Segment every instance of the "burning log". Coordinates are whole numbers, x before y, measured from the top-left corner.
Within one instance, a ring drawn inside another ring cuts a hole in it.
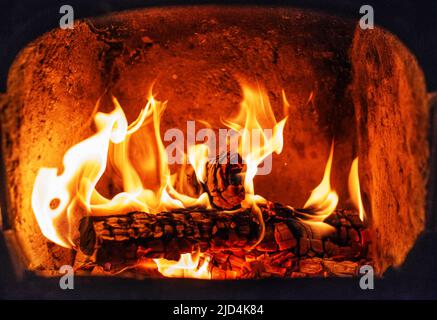
[[[183,177],[184,179],[184,188],[190,188],[190,190],[183,190],[193,196],[199,196],[202,192],[206,192],[209,196],[210,202],[215,208],[227,210],[237,209],[245,198],[244,177],[246,170],[246,165],[244,164],[240,155],[228,152],[220,154],[214,161],[208,162],[205,166],[205,181],[201,182],[198,181],[194,168],[190,165]]]
[[[324,257],[341,260],[348,259],[357,260],[366,257],[368,245],[363,224],[356,213],[348,210],[337,210],[324,221],[331,226],[334,231],[326,234],[319,232],[303,221],[306,216],[304,212],[288,207],[270,203],[261,207],[265,226],[265,232],[260,243],[260,222],[250,209],[240,209],[232,212],[228,211],[197,209],[183,209],[155,214],[141,212],[103,217],[89,217],[82,219],[80,229],[80,250],[99,266],[108,263],[115,265],[134,265],[142,258],[165,258],[171,260],[178,260],[181,254],[199,251],[210,255],[214,261],[222,260],[220,264],[227,264],[243,266],[246,259],[251,257],[255,260],[262,256],[268,255],[274,264],[282,265],[290,256],[299,258]]]
[[[209,195],[212,203],[215,207],[223,209],[233,209],[239,207],[245,196],[245,191],[243,182],[244,178],[244,174],[246,170],[246,166],[242,162],[241,157],[237,154],[227,153],[217,157],[215,163],[208,163],[206,169],[206,181],[204,185],[204,188]]]

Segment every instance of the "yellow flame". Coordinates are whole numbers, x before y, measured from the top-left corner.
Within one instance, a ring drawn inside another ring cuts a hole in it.
[[[283,146],[283,132],[287,117],[284,117],[281,121],[277,122],[265,89],[259,86],[255,87],[243,82],[242,83],[243,98],[238,115],[233,119],[224,121],[224,124],[235,131],[240,133],[241,139],[239,146],[239,152],[245,162],[247,167],[247,171],[245,175],[244,186],[247,194],[255,194],[254,189],[253,180],[257,172],[259,166],[263,161],[267,157],[273,153],[281,154]],[[263,129],[270,129],[273,131],[271,137]],[[285,93],[284,95],[284,104],[285,102]]]
[[[325,169],[323,178],[321,182],[312,192],[310,196],[306,202],[303,208],[311,208],[313,212],[320,216],[326,217],[330,215],[335,209],[338,203],[339,198],[337,194],[331,187],[330,183],[330,179],[332,164],[334,148],[334,144],[332,143],[328,160]]]
[[[100,216],[126,213],[137,210],[152,213],[193,206],[211,207],[208,196],[205,192],[196,198],[177,192],[173,185],[177,179],[171,174],[166,151],[160,135],[161,118],[166,107],[166,102],[160,102],[150,93],[147,103],[133,122],[128,124],[126,117],[117,99],[112,99],[114,110],[109,113],[98,112],[94,118],[97,130],[95,134],[70,148],[63,157],[63,170],[60,174],[57,168],[41,168],[37,175],[32,194],[32,207],[41,230],[48,239],[64,247],[75,248],[75,237],[80,219],[85,215]],[[277,123],[265,89],[242,83],[243,99],[238,116],[224,123],[241,134],[238,143],[238,151],[247,165],[244,183],[246,192],[245,205],[253,208],[254,214],[260,215],[261,227],[261,240],[264,230],[261,211],[257,205],[267,200],[255,194],[253,180],[261,163],[272,153],[281,153],[283,146],[283,133],[286,117]],[[208,262],[205,257],[203,265],[197,268],[201,254],[185,254],[177,264],[160,259],[155,260],[162,274],[170,276],[177,274],[187,277],[206,277]],[[201,182],[205,181],[205,170],[208,159],[208,146],[201,144],[189,148],[185,156],[194,168],[197,179]],[[106,172],[110,173],[110,178],[119,192],[110,197],[105,196],[95,188]],[[272,134],[266,133],[263,129],[272,129]],[[284,104],[288,104],[283,93]]]
[[[358,157],[353,160],[350,171],[348,181],[349,192],[351,201],[358,210],[361,221],[364,221],[365,215],[365,211],[362,203],[360,187],[358,168]]]
[[[37,175],[32,194],[32,207],[39,225],[44,235],[53,242],[68,248],[75,248],[78,223],[82,217],[87,215],[98,216],[127,213],[135,210],[153,213],[194,206],[211,208],[207,192],[193,197],[177,191],[174,186],[176,179],[171,173],[165,148],[160,133],[161,118],[166,108],[166,102],[160,102],[150,94],[147,103],[133,122],[128,124],[126,117],[117,99],[113,98],[114,110],[109,113],[98,112],[94,118],[97,130],[95,134],[70,148],[63,157],[63,170],[60,174],[57,168],[41,168]],[[265,88],[242,83],[243,98],[238,115],[233,119],[223,121],[228,127],[239,132],[238,151],[247,167],[244,177],[245,199],[241,205],[252,208],[253,213],[259,217],[261,231],[259,241],[264,237],[264,223],[259,205],[267,203],[265,199],[255,193],[253,180],[263,161],[274,153],[279,154],[283,148],[283,132],[287,117],[277,122]],[[159,271],[165,276],[176,277],[210,278],[209,258],[199,253],[183,254],[178,262],[161,259],[154,259]],[[312,193],[306,205],[312,207],[320,217],[330,214],[334,210],[338,200],[337,194],[330,188],[329,181],[333,152],[332,146],[322,182]],[[197,178],[200,182],[205,182],[206,164],[209,159],[208,147],[202,143],[189,148],[184,156],[193,167]],[[116,189],[115,195],[105,196],[103,191],[95,187],[105,174],[109,174]],[[284,110],[288,111],[289,105],[283,91]],[[271,129],[270,133],[263,129]]]
[[[59,176],[57,168],[41,168],[37,174],[32,195],[32,207],[42,232],[47,238],[64,247],[70,247],[74,245],[71,236],[71,228],[70,221],[74,212],[70,206],[78,207],[78,212],[90,209],[90,201],[97,183],[105,170],[107,159],[107,153],[110,142],[118,143],[127,130],[126,119],[122,110],[116,106],[115,110],[109,114],[97,113],[95,117],[95,121],[98,133],[74,146],[66,152],[63,161],[64,172]],[[56,200],[56,206],[50,205]]]
[[[264,238],[265,228],[262,213],[258,205],[267,201],[264,198],[255,194],[254,185],[254,179],[258,171],[258,167],[266,158],[274,153],[281,154],[283,147],[283,133],[285,124],[287,120],[287,115],[279,123],[275,118],[266,89],[258,85],[256,87],[244,82],[240,80],[243,93],[243,98],[238,115],[232,119],[223,121],[225,125],[239,133],[241,139],[238,145],[238,151],[246,165],[246,171],[244,179],[245,198],[241,205],[250,208],[251,208],[253,213],[258,216],[260,223],[260,234],[258,240],[253,246],[254,247]],[[283,91],[283,98],[284,110],[288,109],[288,103]],[[271,135],[263,129],[268,129],[272,130]]]
[[[178,262],[174,261],[165,259],[153,259],[157,266],[159,272],[163,275],[167,277],[186,278],[207,279],[211,279],[211,274],[209,268],[210,258],[199,253],[190,254],[189,253],[185,254],[182,254]],[[204,261],[200,262],[202,257]]]
[[[198,181],[204,183],[206,179],[206,166],[208,161],[208,157],[209,151],[208,146],[204,144],[194,145],[189,147],[188,152],[188,158],[190,163],[194,169],[196,176]]]
[[[84,215],[102,216],[116,213],[122,214],[137,210],[153,213],[196,205],[200,205],[206,208],[210,208],[208,196],[204,194],[194,198],[178,193],[173,187],[165,149],[160,136],[160,120],[166,105],[156,100],[151,96],[135,121],[128,125],[126,117],[118,101],[113,97],[114,111],[107,113],[96,113],[95,120],[97,133],[70,148],[63,157],[63,172],[58,175],[58,168],[40,168],[36,178],[32,194],[32,207],[41,230],[45,237],[64,247],[70,248],[75,247],[74,236],[78,229],[77,224]],[[140,134],[143,126],[151,126],[150,137],[155,144],[156,154],[149,153],[155,161],[149,162],[152,170],[158,169],[159,187],[145,186],[140,172],[144,169],[134,165],[130,157],[130,144],[132,136]],[[118,178],[122,182],[120,188],[123,190],[111,198],[107,198],[97,191],[96,186],[106,169],[109,161],[114,172],[114,181]]]

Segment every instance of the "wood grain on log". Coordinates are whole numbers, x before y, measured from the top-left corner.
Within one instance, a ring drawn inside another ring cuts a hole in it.
[[[205,182],[200,182],[197,177],[194,168],[189,164],[184,166],[180,173],[179,178],[178,187],[180,192],[193,197],[198,197],[205,192],[207,193],[212,206],[217,209],[229,210],[238,209],[245,197],[244,180],[247,167],[238,153],[225,152],[218,156],[212,161],[207,162],[205,166]]]
[[[228,211],[193,209],[184,209],[154,214],[135,212],[125,215],[117,215],[106,217],[90,217],[82,219],[80,231],[81,235],[80,248],[82,252],[91,257],[95,263],[101,265],[106,263],[119,264],[134,264],[141,258],[165,258],[171,260],[178,260],[181,254],[199,251],[216,256],[221,252],[245,252],[255,257],[265,254],[288,252],[298,257],[330,257],[336,259],[358,259],[366,257],[368,244],[363,235],[364,227],[357,214],[350,211],[338,210],[325,221],[336,230],[328,235],[324,235],[302,221],[306,214],[297,210],[277,204],[270,204],[261,207],[266,228],[263,240],[253,248],[260,235],[260,224],[257,217],[248,208],[232,212]]]
[[[206,181],[204,185],[205,191],[209,194],[211,202],[215,207],[223,209],[233,209],[239,207],[245,196],[245,191],[243,182],[246,169],[246,165],[242,163],[241,157],[237,154],[226,153],[217,157],[216,161],[212,163],[208,163],[206,167]]]

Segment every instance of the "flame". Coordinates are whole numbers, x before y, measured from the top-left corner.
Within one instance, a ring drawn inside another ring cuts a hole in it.
[[[285,124],[287,120],[287,116],[278,122],[275,117],[265,88],[258,85],[256,87],[244,82],[240,80],[243,93],[243,101],[241,102],[239,112],[235,118],[222,121],[225,125],[239,133],[241,139],[238,147],[238,151],[246,165],[246,171],[244,179],[245,198],[241,206],[251,208],[253,213],[258,216],[260,223],[260,234],[258,240],[253,246],[254,247],[263,240],[265,230],[265,225],[263,219],[262,212],[258,205],[266,202],[265,198],[255,194],[254,185],[254,179],[258,171],[258,167],[266,158],[274,153],[281,154],[283,147],[283,133]],[[285,114],[288,107],[288,103],[285,96],[284,90],[282,93]],[[272,130],[271,134],[264,129]]]
[[[188,158],[190,163],[194,169],[196,177],[199,182],[204,183],[206,178],[206,166],[208,161],[209,149],[207,145],[203,144],[198,144],[189,147],[188,152]]]
[[[102,216],[116,213],[121,214],[137,210],[153,213],[174,209],[198,205],[207,208],[211,207],[206,192],[197,198],[178,193],[173,186],[165,148],[160,137],[160,120],[167,104],[160,102],[150,96],[147,104],[141,111],[137,119],[128,125],[126,117],[117,99],[113,98],[114,111],[107,113],[98,112],[94,118],[97,129],[97,133],[72,147],[65,154],[63,160],[63,171],[60,175],[57,168],[40,168],[36,178],[32,194],[32,207],[41,230],[45,237],[64,247],[71,248],[75,247],[74,237],[78,222],[85,215]],[[141,157],[143,166],[136,165],[129,156],[131,142],[136,135],[145,135],[143,128],[151,130],[146,130],[149,140],[154,142],[155,153],[142,150],[152,157],[152,161],[147,161],[149,157]],[[114,172],[114,181],[120,180],[122,191],[111,198],[107,198],[97,191],[96,186],[109,165]],[[154,172],[158,171],[158,187],[149,186],[142,178],[147,171]]]
[[[160,133],[161,119],[168,103],[157,101],[150,92],[148,101],[135,120],[129,124],[122,108],[116,98],[112,99],[114,110],[108,113],[98,112],[94,118],[96,129],[95,134],[70,148],[64,155],[62,172],[57,168],[41,168],[37,174],[32,194],[32,208],[38,223],[44,236],[61,246],[75,249],[77,242],[78,224],[81,218],[87,215],[101,216],[139,211],[154,213],[195,206],[211,209],[207,192],[194,196],[190,196],[175,188],[176,180],[183,184],[185,180],[181,179],[171,172],[167,155]],[[284,116],[281,120],[277,122],[265,88],[241,82],[243,97],[237,117],[222,121],[226,126],[238,133],[237,151],[247,166],[244,178],[245,198],[241,206],[252,209],[253,214],[259,217],[261,231],[259,239],[255,246],[263,239],[265,228],[260,206],[268,201],[255,193],[254,179],[262,163],[267,164],[266,159],[274,153],[279,154],[283,148],[283,131],[288,117]],[[304,207],[310,209],[309,219],[304,221],[320,232],[333,229],[322,221],[335,210],[338,202],[338,194],[331,188],[330,179],[334,148],[332,144],[321,183],[313,190]],[[210,279],[210,257],[198,252],[183,254],[178,262],[164,259],[153,259],[159,272],[167,277],[176,277]],[[197,180],[205,184],[207,163],[210,159],[210,150],[206,144],[196,144],[188,147],[187,153],[182,155],[194,169]],[[349,180],[349,191],[353,202],[359,211],[361,220],[365,215],[361,200],[358,173],[358,158],[352,164]],[[114,195],[105,196],[103,191],[97,188],[99,182],[105,174],[109,175],[116,191]],[[285,115],[290,107],[283,91],[282,92]],[[232,148],[233,142],[231,137],[227,145]]]
[[[359,177],[358,168],[358,157],[353,160],[350,171],[348,181],[349,192],[351,201],[358,210],[361,221],[364,221],[365,217],[365,211],[363,206],[361,197]]]
[[[182,254],[178,262],[164,259],[153,259],[157,266],[159,272],[163,275],[167,277],[186,278],[207,279],[211,279],[211,275],[209,267],[210,259],[208,256],[205,256],[198,252],[193,254],[188,253],[186,254]]]
[[[44,236],[63,247],[76,248],[78,224],[81,218],[87,215],[102,216],[114,214],[124,214],[136,210],[152,213],[193,206],[211,207],[208,196],[205,192],[197,197],[192,197],[177,191],[174,186],[176,179],[170,172],[167,155],[160,133],[161,118],[166,108],[166,102],[160,102],[149,93],[148,102],[130,125],[116,97],[112,99],[114,110],[109,113],[98,112],[94,119],[97,130],[95,134],[70,148],[64,155],[62,173],[56,168],[42,168],[38,171],[32,194],[32,206],[35,216]],[[255,214],[262,215],[256,204],[265,203],[265,199],[255,194],[253,180],[261,163],[274,152],[279,154],[283,147],[283,133],[286,117],[277,123],[267,95],[263,88],[242,84],[244,98],[238,115],[233,119],[225,121],[229,128],[239,132],[241,138],[238,143],[238,151],[247,165],[247,171],[244,182],[246,192],[245,205],[252,207]],[[190,146],[185,157],[193,167],[197,178],[201,182],[205,182],[205,170],[209,154],[207,145],[199,144]],[[110,172],[110,178],[119,192],[111,197],[104,196],[97,188],[98,183],[106,172]],[[168,262],[156,261],[165,274],[168,270],[181,269],[182,264],[189,270],[196,261],[185,254],[171,269]],[[272,134],[265,131],[263,129],[272,129]],[[133,157],[130,150],[136,150]]]
[[[277,122],[275,117],[267,94],[265,89],[259,86],[255,87],[243,82],[242,83],[243,98],[238,115],[233,119],[223,121],[225,125],[232,129],[240,134],[241,140],[238,151],[247,165],[247,171],[245,176],[244,185],[247,194],[254,195],[254,187],[253,180],[257,172],[259,166],[267,157],[273,153],[280,154],[283,147],[283,132],[287,117],[284,117],[281,121]],[[271,135],[263,129],[272,129],[273,133]],[[285,102],[285,93],[284,95],[284,104]]]
[[[331,150],[329,153],[329,157],[325,167],[325,173],[324,171],[322,182],[312,191],[310,196],[307,201],[303,207],[306,208],[311,208],[312,211],[318,215],[324,218],[330,215],[334,211],[337,206],[338,201],[338,197],[337,193],[331,188],[331,184],[330,179],[331,175],[332,159],[334,155],[334,142],[331,145]]]
[[[32,195],[32,207],[42,232],[47,238],[60,245],[68,248],[75,244],[69,236],[71,232],[69,221],[74,213],[73,208],[79,207],[77,211],[82,212],[82,206],[90,210],[90,201],[93,195],[96,184],[102,175],[106,166],[107,158],[107,151],[110,142],[118,143],[127,130],[126,119],[121,109],[116,106],[115,110],[108,114],[98,113],[95,118],[98,133],[88,139],[83,141],[67,151],[63,160],[64,172],[59,176],[57,168],[43,168],[39,170],[36,178]]]

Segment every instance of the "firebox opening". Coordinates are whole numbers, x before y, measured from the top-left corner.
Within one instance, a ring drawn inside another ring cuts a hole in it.
[[[30,268],[44,274],[57,274],[60,265],[71,264],[82,274],[219,279],[356,275],[360,265],[371,263],[380,275],[390,266],[399,266],[423,228],[428,150],[426,135],[428,114],[424,77],[413,55],[393,35],[380,28],[365,31],[357,28],[355,21],[306,10],[286,8],[209,7],[157,8],[118,13],[78,23],[74,30],[54,30],[30,43],[17,57],[9,73],[7,97],[2,102],[2,145],[5,157],[13,224]],[[219,128],[239,133],[239,138],[219,140]]]

